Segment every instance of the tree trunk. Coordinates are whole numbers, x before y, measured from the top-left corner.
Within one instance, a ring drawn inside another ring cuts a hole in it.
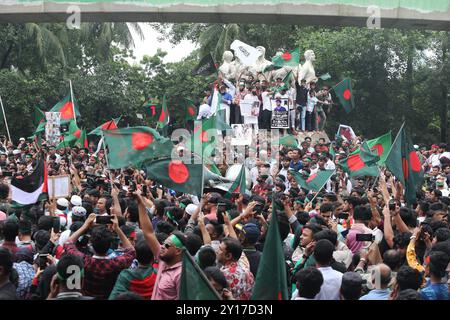
[[[9,44],[9,46],[2,59],[1,66],[0,64],[0,69],[4,69],[6,65],[6,63],[12,50],[14,43],[11,41]]]
[[[447,142],[448,140],[448,89],[449,83],[450,61],[448,61],[448,57],[450,34],[445,31],[442,38],[442,58],[441,79],[440,83],[441,89],[442,104],[440,118],[440,124],[441,142]]]

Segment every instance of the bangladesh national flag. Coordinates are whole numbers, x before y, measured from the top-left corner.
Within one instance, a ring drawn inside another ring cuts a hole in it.
[[[75,145],[75,144],[81,136],[81,131],[78,127],[74,120],[72,120],[71,122],[70,120],[68,131],[64,133],[61,137],[61,142],[57,145],[56,149],[59,149],[67,147],[71,147]]]
[[[60,112],[61,114],[61,123],[65,123],[71,121],[76,117],[80,117],[80,115],[75,97],[73,97],[74,105],[73,105],[71,100],[71,96],[70,94],[56,104],[49,112]]]
[[[246,178],[245,167],[243,164],[237,177],[233,183],[232,184],[229,190],[225,195],[226,198],[231,198],[232,194],[235,193],[245,194],[246,188]]]
[[[384,165],[387,156],[391,147],[392,141],[391,132],[389,132],[381,136],[367,141],[367,143],[371,150],[377,151],[376,152],[380,158],[379,162],[378,160],[378,165]],[[359,153],[359,148],[352,153],[353,154]]]
[[[335,170],[320,170],[316,173],[309,176],[303,174],[297,171],[293,170],[289,170],[290,173],[301,187],[307,190],[315,191],[316,192],[320,191],[333,174],[334,174]]]
[[[350,177],[365,176],[378,176],[379,170],[377,163],[380,159],[380,158],[375,150],[371,150],[366,140],[359,148],[359,152],[351,154],[349,157],[343,160],[339,163],[343,170],[348,173]]]
[[[356,135],[353,130],[350,126],[340,124],[336,135],[336,139],[344,139],[349,142],[355,139],[356,139]]]
[[[41,122],[45,122],[46,119],[45,114],[39,107],[34,107],[33,118],[33,122],[35,125],[39,125]]]
[[[11,179],[11,192],[12,206],[15,208],[25,207],[47,199],[47,193],[48,189],[47,180],[48,177],[47,172],[47,168],[43,156],[39,156],[37,160],[36,166],[32,174],[25,176],[16,176]]]
[[[386,166],[402,184],[405,190],[405,197],[408,204],[412,204],[416,199],[416,192],[418,188],[422,183],[424,174],[420,160],[414,148],[410,138],[407,134],[403,123],[393,143],[385,162]]]
[[[333,88],[337,96],[345,111],[348,113],[353,109],[355,108],[354,100],[353,95],[351,83],[351,79],[350,78],[346,78],[335,86]]]
[[[331,143],[330,145],[329,153],[333,158],[334,161],[336,154],[336,152],[334,147]]]
[[[174,160],[166,158],[144,163],[147,175],[150,179],[154,180],[166,187],[176,191],[190,194],[198,196],[202,196],[203,163],[197,164],[192,161],[193,164],[187,164],[180,160]]]
[[[299,65],[300,57],[300,50],[301,49],[297,48],[296,49],[289,51],[284,52],[282,55],[273,57],[272,59],[273,65],[279,67],[283,67],[288,66],[295,67]]]
[[[100,135],[102,134],[102,130],[113,130],[118,128],[118,124],[122,116],[113,119],[104,123],[87,134],[90,135]]]
[[[184,99],[185,101],[185,121],[194,120],[196,120],[197,114],[198,113],[197,108],[191,99]]]
[[[164,94],[163,99],[162,105],[161,107],[161,111],[159,115],[156,127],[157,129],[161,129],[165,127],[169,124],[170,119],[169,118],[169,113],[167,105],[166,97]]]
[[[104,137],[108,150],[109,167],[112,169],[116,169],[139,165],[143,162],[147,160],[165,156],[170,156],[173,148],[173,145],[170,139],[160,136],[156,129],[140,126],[138,127],[121,128],[117,129],[104,131]]]
[[[217,72],[217,66],[210,52],[204,57],[202,58],[197,66],[192,70],[192,74],[193,76],[204,75],[209,75],[214,73]]]
[[[260,261],[253,289],[251,300],[288,300],[287,278],[284,252],[282,244],[283,242],[280,235],[278,219],[276,214],[272,214],[264,245],[263,252]],[[280,211],[273,200],[273,209],[274,213]]]
[[[182,271],[180,281],[179,300],[222,300],[218,293],[212,286],[203,272],[194,260],[187,250],[184,250],[182,260]]]
[[[78,146],[80,148],[85,148],[85,149],[89,147],[87,137],[86,130],[81,130],[81,133],[79,139],[76,140],[75,145],[76,146]]]

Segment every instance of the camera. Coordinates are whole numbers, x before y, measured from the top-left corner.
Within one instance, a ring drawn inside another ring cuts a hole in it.
[[[47,266],[47,259],[49,255],[50,254],[39,254],[39,268],[41,269],[45,269]]]
[[[373,234],[367,233],[369,234],[356,234],[356,241],[363,242],[370,241],[368,242],[373,242],[375,240],[375,236]]]
[[[95,221],[96,224],[104,224],[104,225],[108,224],[112,224],[112,216],[110,215],[101,216],[103,215],[97,215]]]
[[[390,211],[394,211],[396,207],[396,204],[394,200],[390,200],[389,203],[389,209]]]
[[[254,208],[253,210],[256,214],[260,215],[258,214],[261,214],[264,208],[264,205],[260,203],[257,203]]]

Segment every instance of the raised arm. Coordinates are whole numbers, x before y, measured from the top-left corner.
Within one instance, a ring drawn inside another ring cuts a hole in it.
[[[138,203],[139,221],[141,229],[143,233],[144,237],[152,252],[156,260],[159,257],[160,245],[157,239],[151,222],[146,210],[145,204],[139,190],[133,193],[133,195]]]

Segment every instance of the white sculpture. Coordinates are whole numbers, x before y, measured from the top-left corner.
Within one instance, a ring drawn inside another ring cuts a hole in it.
[[[225,51],[222,56],[223,62],[219,69],[224,78],[229,79],[234,79],[236,76],[237,68],[236,70],[236,65],[233,60],[233,53],[230,51]]]
[[[299,70],[298,77],[299,84],[301,80],[305,79],[308,85],[311,82],[316,82],[319,80],[316,76],[314,68],[313,63],[315,60],[315,55],[313,50],[306,50],[304,54],[306,62],[303,65]]]
[[[251,70],[255,77],[256,77],[258,73],[263,73],[266,77],[269,76],[269,72],[264,72],[265,68],[273,64],[272,63],[272,62],[266,59],[265,56],[266,49],[265,48],[261,46],[257,46],[256,48],[260,53],[260,55],[256,61],[254,66],[252,66]]]

